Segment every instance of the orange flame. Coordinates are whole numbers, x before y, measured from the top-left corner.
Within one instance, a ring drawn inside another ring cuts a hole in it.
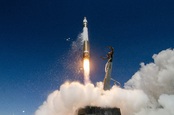
[[[86,57],[83,61],[84,75],[84,77],[85,83],[89,83],[90,81],[90,77],[89,79],[90,75],[89,77],[90,71],[90,64],[89,59],[86,59]]]

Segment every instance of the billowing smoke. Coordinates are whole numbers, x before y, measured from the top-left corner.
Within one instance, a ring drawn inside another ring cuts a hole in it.
[[[60,90],[57,90],[53,92],[53,93],[49,95],[47,101],[36,111],[36,115],[76,115],[77,109],[89,105],[104,107],[120,107],[125,115],[129,115],[127,114],[132,113],[135,111],[137,111],[141,108],[145,106],[148,100],[147,96],[145,95],[143,91],[139,90],[126,90],[115,86],[114,85],[110,91],[103,91],[102,88],[102,83],[97,83],[99,84],[95,87],[93,84],[89,84],[83,85],[77,82],[74,82],[70,83],[66,83],[62,85],[61,84]]]
[[[84,107],[88,105],[92,105],[102,107],[117,107],[121,109],[122,115],[174,115],[174,109],[173,111],[174,103],[174,50],[168,49],[163,51],[158,54],[153,55],[154,63],[147,64],[141,63],[141,67],[139,71],[135,73],[129,81],[125,84],[125,88],[121,88],[114,85],[109,91],[102,91],[103,84],[99,81],[96,85],[90,83],[84,85],[77,82],[67,82],[61,85],[59,90],[57,90],[50,94],[45,102],[39,108],[35,113],[35,115],[76,115],[77,109]]]
[[[163,51],[162,51],[157,55],[153,55],[154,63],[147,64],[141,63],[141,67],[139,71],[135,73],[135,75],[125,84],[125,88],[132,89],[138,89],[144,91],[149,98],[150,100],[149,105],[145,108],[139,113],[136,115],[144,115],[148,113],[148,115],[174,115],[174,110],[172,110],[171,106],[174,107],[174,50],[168,49]]]

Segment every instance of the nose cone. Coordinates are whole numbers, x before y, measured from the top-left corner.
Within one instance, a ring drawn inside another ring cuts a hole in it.
[[[87,20],[85,16],[83,21],[84,27],[87,27]]]

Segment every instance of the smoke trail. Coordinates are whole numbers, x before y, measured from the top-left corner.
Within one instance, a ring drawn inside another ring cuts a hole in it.
[[[61,62],[65,70],[66,70],[64,74],[65,74],[64,77],[65,78],[66,76],[66,79],[70,80],[74,79],[72,80],[83,80],[82,75],[83,77],[83,72],[82,74],[83,70],[82,72],[83,64],[82,55],[78,55],[81,54],[82,54],[82,50],[83,46],[82,39],[83,41],[82,33],[80,33],[75,41],[72,41],[70,50],[68,52],[65,56],[62,56],[63,58]]]
[[[120,107],[122,115],[174,115],[174,109],[173,111],[174,103],[174,50],[168,49],[166,50],[159,52],[161,53],[153,55],[154,63],[146,64],[146,65],[142,63],[139,71],[135,73],[129,81],[125,85],[125,89],[120,88],[116,86],[112,86],[111,90],[106,91],[102,91],[103,85],[100,81],[95,85],[90,83],[84,85],[77,82],[68,83],[68,82],[61,85],[60,89],[55,91],[48,96],[47,101],[44,102],[35,113],[35,115],[76,115],[77,109],[89,105],[104,107]]]
[[[86,37],[88,37],[87,33],[87,29],[88,28],[84,27],[83,32],[78,35],[77,40],[72,42],[70,51],[68,52],[67,56],[64,56],[67,58],[64,58],[63,65],[65,69],[66,71],[67,69],[66,75],[71,76],[69,75],[74,76],[79,79],[79,75],[80,77],[82,72],[84,73],[83,77],[84,83],[90,83],[90,62],[88,58],[84,58],[84,60],[82,56],[83,52],[83,48],[82,50],[84,43],[84,41],[89,38]],[[82,70],[83,67],[83,72]],[[70,79],[69,76],[68,78]],[[82,55],[79,55],[80,54]]]

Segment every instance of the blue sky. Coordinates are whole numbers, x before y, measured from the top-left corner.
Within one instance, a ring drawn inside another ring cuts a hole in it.
[[[32,0],[28,1],[22,0],[1,0],[0,3],[0,114],[5,115],[32,115],[36,109],[40,106],[47,97],[49,93],[59,88],[60,85],[68,79],[75,80],[79,79],[75,76],[67,76],[66,74],[67,70],[63,66],[63,58],[67,58],[68,52],[70,50],[72,41],[77,39],[78,34],[82,32],[83,25],[82,22],[85,15],[88,21],[89,39],[90,39],[92,68],[91,79],[93,83],[103,80],[105,61],[101,60],[99,56],[104,56],[107,52],[106,46],[113,46],[115,50],[112,76],[123,85],[140,68],[139,64],[142,62],[148,63],[153,62],[152,55],[168,48],[174,48],[174,13],[173,0],[109,0],[111,1],[91,0],[86,1],[80,0],[64,0],[60,1],[56,0]],[[66,40],[67,38],[72,38],[68,43]]]

